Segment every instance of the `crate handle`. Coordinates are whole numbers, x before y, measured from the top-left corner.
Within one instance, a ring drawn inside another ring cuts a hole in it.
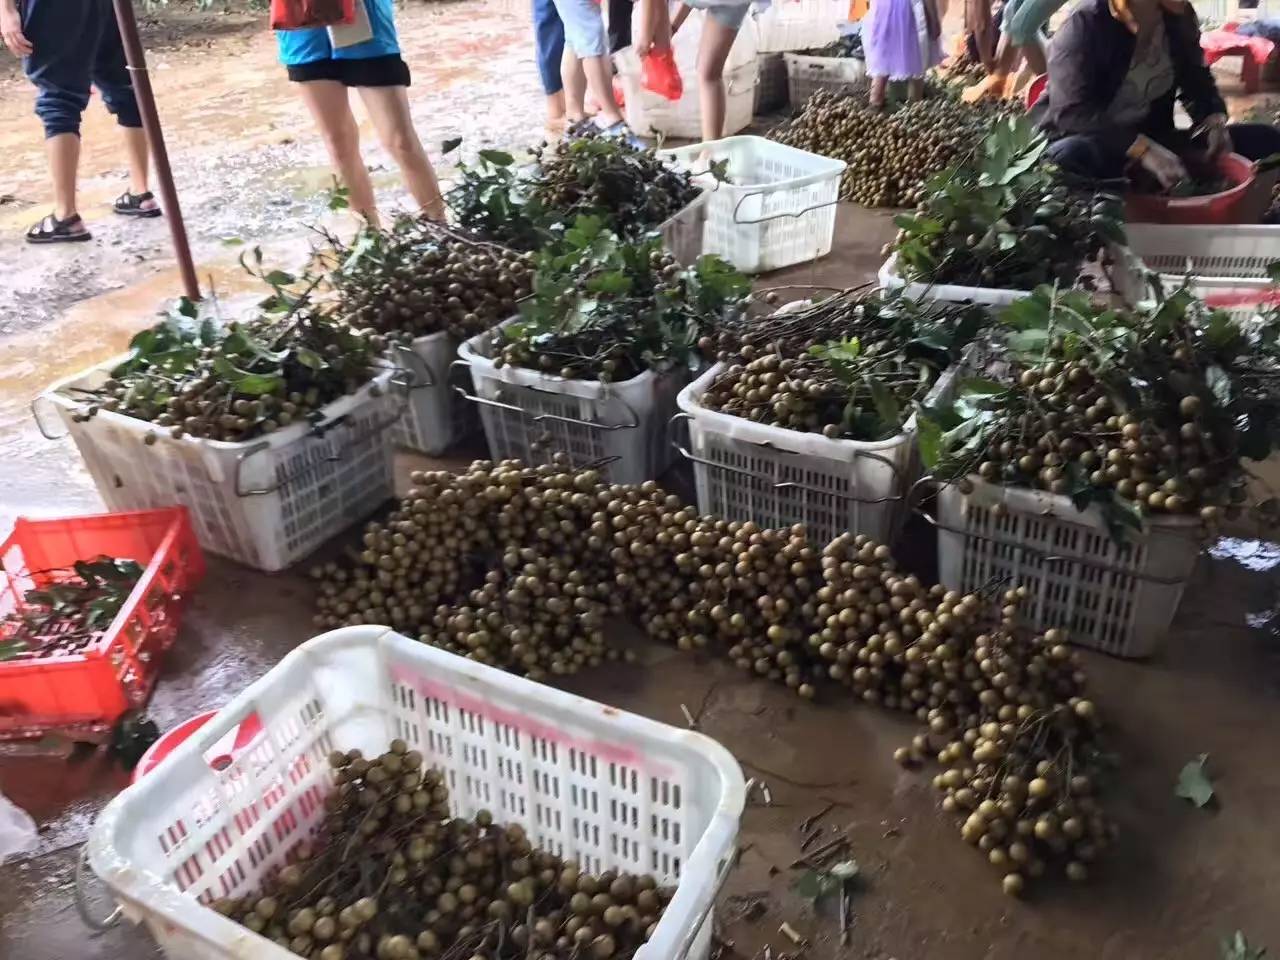
[[[47,429],[39,411],[39,405],[41,401],[52,404],[51,400],[42,394],[39,394],[30,401],[30,408],[32,415],[37,427],[42,435],[49,440],[60,440],[71,434],[69,429],[60,434],[53,434]]]
[[[260,441],[238,455],[236,459],[234,488],[236,496],[243,498],[272,494],[282,489],[295,480],[309,468],[304,468],[265,487],[245,491],[242,484],[243,464],[252,456],[270,448],[270,442]],[[412,387],[412,381],[404,379],[406,375],[411,378],[411,373],[403,368],[396,368],[387,384],[402,388],[403,398],[392,416],[369,429],[363,436],[374,437],[384,432],[401,419],[408,407],[408,392]],[[315,425],[307,437],[320,439],[336,427],[347,424],[349,414],[344,414],[331,420]],[[341,451],[326,457],[323,463],[341,462],[345,457]]]
[[[478,404],[485,405],[518,413],[531,422],[555,421],[588,428],[609,431],[639,428],[640,419],[633,409],[620,397],[604,398],[616,402],[626,410],[633,422],[617,424],[606,424],[553,414],[543,414],[531,415],[520,407],[497,400],[485,398],[468,393],[464,387],[454,386],[455,391],[464,398]],[[514,386],[551,396],[561,397],[565,395],[523,384],[515,384]],[[461,365],[471,368],[466,360],[455,360],[450,367]]]
[[[1173,586],[1186,582],[1184,577],[1161,577],[1130,570],[1083,556],[1060,555],[1050,554],[1033,546],[946,525],[917,503],[912,503],[910,508],[937,530],[973,540],[979,540],[1032,557],[1047,565],[1072,563],[1091,568],[1100,572],[1120,576],[1164,586]],[[940,485],[939,481],[930,474],[915,482],[908,493],[908,501],[912,499],[916,490],[926,484]]]
[[[755,225],[768,222],[786,217],[798,218],[810,212],[840,203],[839,196],[832,200],[813,204],[798,211],[784,211],[764,217],[752,220],[744,220],[738,218],[739,211],[743,201],[751,197],[764,195],[767,191],[754,191],[741,195],[734,207],[733,216],[734,225]]]
[[[694,454],[675,440],[671,440],[673,447],[686,459],[693,463],[719,470],[730,472],[769,484],[776,490],[795,489],[848,501],[870,505],[902,501],[906,498],[901,494],[871,499],[819,488],[792,481],[773,482],[771,478],[744,468],[714,462]],[[869,451],[857,451],[854,458],[865,457],[879,461],[891,470],[897,485],[901,477],[898,467],[886,457]],[[780,448],[768,442],[750,441],[739,441],[752,443],[757,446],[783,454],[797,456],[794,452]],[[680,411],[672,417],[670,423],[674,423],[677,419],[693,420],[689,414]]]
[[[408,347],[401,345],[394,352],[397,359],[408,358],[410,363],[402,368],[407,377],[406,390],[416,390],[436,386],[440,380],[426,360]],[[410,366],[420,368],[421,374],[416,370],[409,369]]]

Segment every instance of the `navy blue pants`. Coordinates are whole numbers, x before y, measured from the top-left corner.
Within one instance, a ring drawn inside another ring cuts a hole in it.
[[[37,88],[36,113],[43,123],[46,137],[69,133],[79,135],[82,113],[89,103],[91,85],[97,87],[107,108],[123,127],[140,128],[142,124],[114,14],[111,0],[24,0],[22,7],[22,30],[32,45],[34,51],[24,61],[25,73]]]
[[[540,77],[545,94],[550,97],[562,90],[561,62],[565,41],[564,26],[552,0],[531,0],[535,41],[535,51]]]

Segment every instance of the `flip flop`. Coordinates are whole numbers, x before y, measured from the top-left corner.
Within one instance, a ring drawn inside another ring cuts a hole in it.
[[[146,209],[141,205],[155,199],[152,192],[148,191],[138,194],[133,194],[127,191],[114,201],[113,208],[114,212],[121,215],[142,219],[160,217],[163,213],[157,205]]]
[[[26,231],[26,242],[33,244],[75,243],[90,241],[92,237],[88,230],[84,228],[80,215],[76,214],[60,221],[55,215],[49,214]],[[78,230],[72,228],[79,226]]]

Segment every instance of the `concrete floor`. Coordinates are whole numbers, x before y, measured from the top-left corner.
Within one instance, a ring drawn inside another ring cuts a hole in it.
[[[1004,898],[994,873],[937,810],[926,776],[901,771],[889,755],[914,732],[909,724],[874,710],[843,704],[810,706],[766,683],[751,681],[720,661],[698,664],[673,651],[648,646],[640,668],[611,666],[574,678],[567,689],[673,724],[682,724],[681,703],[701,717],[701,729],[727,745],[750,775],[769,782],[774,804],[749,807],[742,822],[743,855],[725,894],[761,894],[767,906],[763,917],[735,922],[732,905],[721,909],[725,935],[746,959],[771,942],[775,956],[788,945],[776,932],[784,919],[813,940],[808,959],[945,957],[949,960],[1217,958],[1219,939],[1240,928],[1255,943],[1280,945],[1275,836],[1280,775],[1267,745],[1280,744],[1280,545],[1242,539],[1222,541],[1205,555],[1161,656],[1143,665],[1088,654],[1097,700],[1111,719],[1119,763],[1108,805],[1125,832],[1095,880],[1084,886],[1043,885],[1026,903]],[[87,937],[70,903],[71,868],[93,815],[126,781],[100,754],[71,755],[54,743],[5,748],[0,754],[0,790],[24,807],[46,828],[36,857],[0,868],[0,958],[10,960],[142,960],[155,954],[145,934],[127,927]],[[179,640],[168,657],[150,712],[162,728],[221,702],[311,633],[308,585],[297,575],[263,576],[214,558]],[[838,805],[825,822],[847,828],[864,875],[850,947],[838,948],[833,918],[815,913],[792,894],[790,863],[798,854],[796,825],[831,801]],[[845,285],[871,277],[890,224],[888,216],[847,206],[840,209],[836,247],[830,257],[768,281]],[[1211,754],[1221,808],[1202,812],[1173,796],[1174,781],[1183,763],[1203,751]],[[931,551],[927,529],[910,529],[900,554],[927,558]],[[89,500],[59,507],[93,509]]]
[[[806,960],[945,958],[949,960],[1217,960],[1221,938],[1241,929],[1253,943],[1280,949],[1280,874],[1275,870],[1280,770],[1271,759],[1280,734],[1280,546],[1254,539],[1223,540],[1205,553],[1161,655],[1142,665],[1085,654],[1097,701],[1110,719],[1118,768],[1107,804],[1125,832],[1093,880],[1082,887],[1046,883],[1025,903],[1003,897],[996,872],[960,840],[955,825],[937,811],[927,776],[901,771],[890,756],[915,730],[880,711],[843,704],[809,705],[716,661],[698,663],[665,648],[646,646],[640,668],[611,665],[572,679],[565,688],[671,724],[683,725],[682,703],[739,759],[747,775],[768,781],[774,803],[749,807],[742,821],[742,856],[724,895],[760,895],[767,909],[756,920],[734,920],[739,901],[726,899],[718,915],[737,958],[756,958],[767,943],[777,958],[790,944],[776,932],[784,919],[813,942]],[[52,741],[0,746],[0,791],[31,812],[42,828],[40,849],[25,861],[0,865],[0,960],[145,960],[157,954],[144,932],[125,926],[90,936],[75,915],[70,892],[75,857],[95,814],[128,780],[103,754]],[[25,407],[42,384],[111,354],[173,288],[172,274],[155,274],[155,261],[130,272],[107,261],[124,288],[65,311],[65,304],[34,295],[30,302],[58,318],[50,328],[14,312],[20,336],[0,342],[0,448],[5,465],[0,528],[15,515],[86,512],[102,508],[71,444],[40,442]],[[218,706],[312,633],[309,584],[295,574],[264,576],[212,557],[208,577],[192,602],[180,639],[167,657],[149,712],[163,730],[202,710]],[[815,913],[790,892],[800,822],[832,802],[837,805],[823,823],[847,829],[863,874],[850,946],[839,948],[832,916]],[[763,284],[848,285],[872,279],[881,261],[879,249],[892,232],[891,215],[845,205],[839,211],[835,249],[829,257],[762,280]],[[1174,780],[1187,759],[1209,752],[1221,805],[1202,812],[1173,796]],[[523,29],[509,24],[477,41],[467,83],[483,71],[528,79],[530,63],[509,71],[483,62],[491,41],[516,42]],[[933,545],[927,526],[910,526],[897,552],[911,568],[929,574]],[[455,118],[470,96],[461,85],[441,104],[428,84],[415,94],[415,109]],[[269,102],[291,134],[298,116],[278,84],[255,92],[255,104]],[[201,196],[202,210],[232,209],[231,220],[248,215],[213,180]],[[272,57],[259,38],[245,41],[245,70],[260,76]],[[537,125],[536,97],[523,87],[513,100],[523,128]],[[403,30],[424,66],[438,32]],[[667,485],[686,494],[688,479],[677,470]],[[270,155],[264,165],[297,163],[298,157]],[[216,248],[216,222],[206,239],[206,257]],[[468,29],[449,18],[441,29]],[[305,204],[289,216],[309,216]]]

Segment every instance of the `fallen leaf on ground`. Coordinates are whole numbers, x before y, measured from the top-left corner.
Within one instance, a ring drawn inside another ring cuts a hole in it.
[[[1179,775],[1175,791],[1176,796],[1189,800],[1199,808],[1204,808],[1213,800],[1215,793],[1211,780],[1205,770],[1209,754],[1200,754],[1198,758],[1185,764]]]

